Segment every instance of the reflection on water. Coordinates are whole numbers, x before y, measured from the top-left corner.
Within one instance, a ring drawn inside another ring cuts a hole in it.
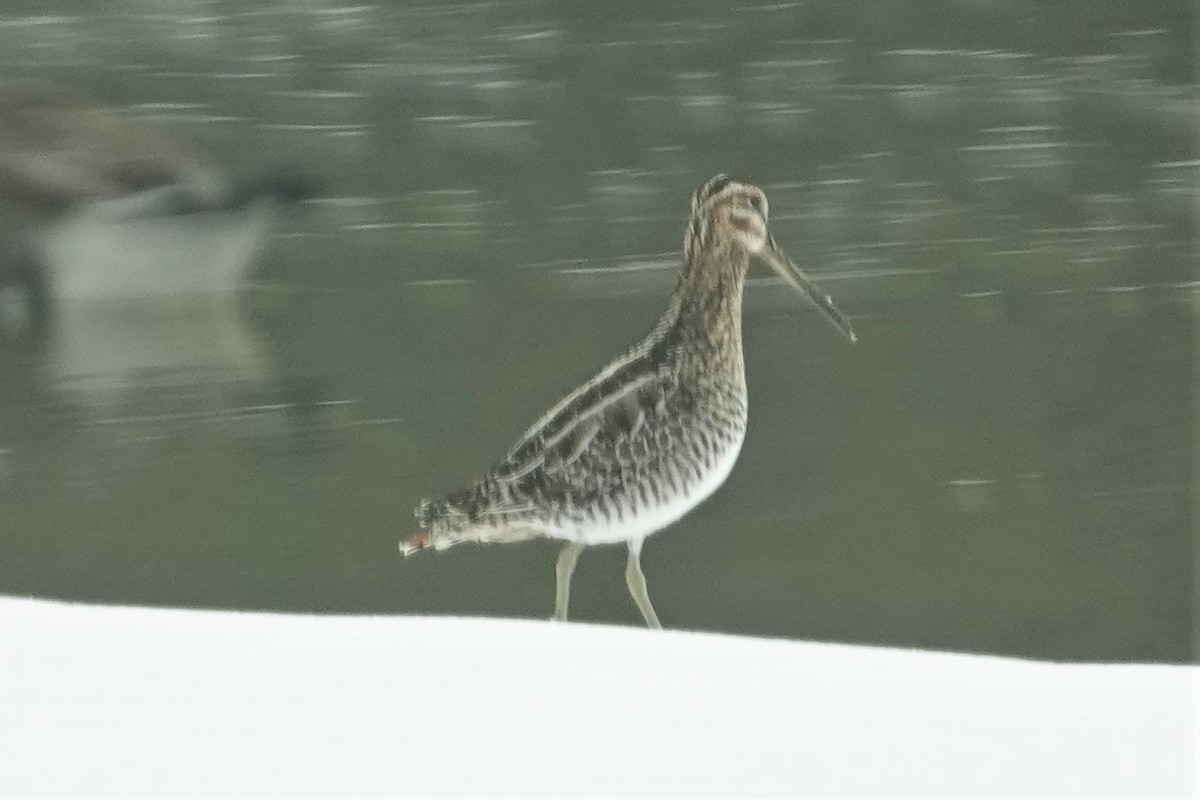
[[[51,383],[64,391],[87,397],[89,405],[104,407],[125,394],[138,392],[140,387],[173,380],[181,384],[208,377],[207,382],[269,383],[273,367],[258,337],[238,309],[235,299],[227,296],[183,295],[148,299],[138,298],[65,301],[57,314],[54,334],[47,343],[46,366]]]
[[[0,342],[0,591],[131,602],[332,610],[547,616],[554,549],[537,545],[470,549],[404,564],[394,552],[416,498],[466,480],[556,397],[646,330],[671,289],[689,190],[717,170],[745,174],[767,188],[775,234],[852,316],[862,341],[850,352],[831,346],[822,323],[770,277],[754,274],[747,292],[747,355],[753,417],[741,462],[725,488],[691,517],[646,545],[661,615],[678,626],[1061,657],[1182,660],[1190,657],[1190,333],[1197,307],[1193,211],[1196,195],[1190,9],[1184,3],[1088,7],[1042,4],[849,3],[632,3],[618,13],[532,2],[405,4],[232,2],[114,4],[82,11],[74,3],[13,0],[0,13],[0,78],[52,80],[198,141],[235,175],[293,161],[332,178],[330,194],[278,232],[238,301],[215,308],[81,308],[41,352]],[[599,550],[580,565],[572,608],[582,619],[637,621],[618,580],[620,552]]]
[[[47,477],[31,466],[62,461],[71,462],[71,485],[88,495],[120,478],[135,463],[153,467],[159,452],[217,429],[242,441],[285,439],[297,445],[312,444],[316,428],[328,426],[330,410],[353,402],[323,398],[319,382],[281,373],[264,342],[228,295],[184,295],[165,298],[134,298],[63,301],[57,309],[53,334],[45,341],[8,339],[0,370],[5,414],[1,436],[8,459],[7,479],[30,479],[35,487]],[[54,487],[52,479],[42,489]]]

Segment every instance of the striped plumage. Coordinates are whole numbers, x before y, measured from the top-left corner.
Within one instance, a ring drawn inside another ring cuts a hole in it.
[[[523,435],[501,462],[473,485],[437,500],[422,500],[415,513],[422,531],[400,546],[406,555],[428,546],[440,549],[460,542],[515,541],[538,537],[567,541],[559,559],[556,618],[566,618],[570,575],[584,545],[626,542],[630,548],[626,580],[649,626],[659,625],[646,591],[639,561],[643,539],[683,516],[715,490],[729,474],[740,450],[747,425],[747,398],[741,336],[742,295],[751,255],[760,254],[795,285],[804,289],[852,340],[850,325],[781,252],[767,229],[767,200],[759,188],[720,175],[706,182],[694,193],[679,281],[665,312],[650,334],[557,404]]]

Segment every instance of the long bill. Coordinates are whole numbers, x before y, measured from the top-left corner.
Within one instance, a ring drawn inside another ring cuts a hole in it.
[[[835,327],[840,331],[852,342],[856,342],[857,338],[847,317],[837,309],[830,297],[822,292],[816,284],[790,260],[771,235],[768,235],[767,245],[760,251],[760,255],[774,271],[792,286],[806,295]]]

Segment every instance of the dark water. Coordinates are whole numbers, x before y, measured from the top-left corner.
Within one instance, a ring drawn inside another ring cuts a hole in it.
[[[651,326],[670,291],[691,188],[717,170],[749,176],[768,190],[775,234],[854,318],[861,342],[851,348],[764,270],[748,288],[746,340],[752,423],[739,465],[725,487],[697,512],[648,543],[642,559],[660,615],[668,626],[1071,659],[1189,660],[1194,636],[1193,478],[1195,113],[1191,4],[981,2],[617,3],[568,6],[538,2],[363,4],[257,2],[7,3],[0,13],[0,78],[59,83],[156,122],[214,152],[234,173],[297,162],[325,177],[330,194],[281,226],[237,306],[193,315],[126,306],[65,313],[51,347],[0,344],[0,592],[116,602],[295,610],[549,616],[555,551],[549,544],[471,548],[403,561],[395,550],[420,496],[454,487],[489,465],[545,407]],[[623,551],[604,547],[584,554],[571,605],[576,619],[638,623],[621,575]]]

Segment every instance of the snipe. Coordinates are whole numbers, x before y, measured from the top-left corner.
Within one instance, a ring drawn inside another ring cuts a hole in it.
[[[438,499],[421,501],[415,512],[421,531],[400,544],[405,556],[429,547],[440,549],[463,542],[511,542],[541,537],[565,542],[557,561],[556,619],[566,620],[572,571],[584,546],[625,542],[628,547],[626,578],[630,593],[649,627],[661,627],[647,591],[639,556],[645,538],[675,522],[715,491],[729,475],[740,451],[747,424],[747,395],[742,347],[742,297],[751,256],[756,255],[810,299],[847,338],[857,340],[848,319],[785,254],[768,230],[768,200],[760,188],[720,175],[704,183],[694,194],[680,278],[666,311],[651,333],[558,403],[526,432],[500,463],[472,486]]]

